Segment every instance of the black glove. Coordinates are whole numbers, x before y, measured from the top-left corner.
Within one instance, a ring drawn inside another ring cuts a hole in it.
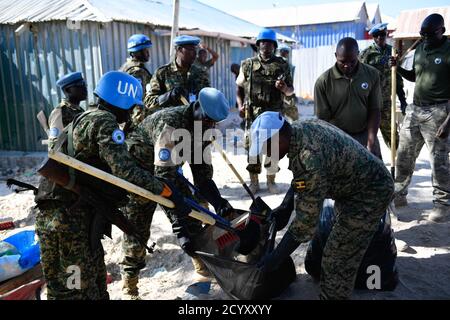
[[[275,219],[276,226],[276,230],[279,231],[286,227],[288,223],[292,213],[294,209],[294,190],[292,186],[291,186],[285,196],[285,197],[280,205],[272,211],[272,214]]]
[[[171,195],[167,197],[169,199],[174,203],[177,216],[181,217],[182,218],[186,217],[192,210],[190,206],[185,202],[184,197],[178,190],[174,185],[173,183],[166,179],[160,178],[159,178],[171,191]]]
[[[221,197],[220,193],[215,183],[212,179],[210,179],[205,181],[200,185],[198,187],[202,197],[210,203],[214,208],[217,214],[221,216],[225,216],[233,212],[234,210],[227,200]]]
[[[284,261],[284,260],[290,256],[301,243],[295,239],[290,232],[286,232],[281,241],[275,249],[274,251],[264,257],[257,265],[263,272],[267,273],[275,271]]]
[[[170,98],[173,104],[181,103],[181,101],[180,99],[183,95],[184,97],[188,96],[188,94],[186,90],[184,88],[180,87],[174,87],[170,92]]]
[[[182,95],[186,97],[188,95],[186,91],[186,90],[181,87],[176,87],[171,90],[163,94],[158,97],[158,103],[160,107],[164,107],[170,104],[177,105],[182,103],[180,99]]]
[[[185,253],[192,257],[195,256],[195,248],[192,241],[187,237],[186,236],[182,236],[178,238],[178,241],[180,246]]]
[[[226,217],[231,216],[234,212],[235,211],[234,209],[227,200],[223,199],[222,199],[223,201],[219,208],[215,208],[216,213],[222,217]]]

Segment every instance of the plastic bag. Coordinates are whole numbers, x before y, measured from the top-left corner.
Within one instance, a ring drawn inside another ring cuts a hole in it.
[[[11,246],[15,247],[19,254],[11,255],[4,255],[0,257],[0,281],[3,281],[21,274],[38,264],[40,260],[40,249],[34,230],[26,230],[15,234],[3,240],[3,242],[7,243]]]
[[[373,238],[364,256],[358,271],[355,283],[355,289],[367,289],[367,280],[370,275],[366,272],[369,265],[375,265],[379,267],[381,272],[381,286],[380,290],[385,291],[394,290],[398,282],[398,273],[395,265],[397,254],[394,235],[391,226],[389,212],[386,212],[380,221],[380,225]],[[330,199],[325,199],[321,213],[319,224],[315,234],[309,245],[305,259],[305,268],[308,274],[317,280],[320,280],[321,265],[323,250],[329,235],[335,222],[334,201]]]
[[[6,242],[2,241],[0,241],[0,256],[17,255],[19,254],[19,252],[16,247]]]
[[[274,221],[264,221],[257,225],[260,227],[260,240],[258,245],[249,254],[241,255],[236,251],[238,244],[232,249],[231,247],[226,250],[219,250],[212,240],[211,242],[207,229],[197,240],[201,245],[198,252],[196,252],[214,276],[221,287],[227,295],[234,299],[249,300],[271,299],[280,295],[296,278],[296,272],[293,260],[289,257],[281,264],[277,270],[269,273],[264,273],[256,265],[264,256],[272,251],[275,241],[276,230]]]

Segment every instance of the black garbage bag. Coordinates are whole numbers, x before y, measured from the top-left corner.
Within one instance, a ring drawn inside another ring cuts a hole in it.
[[[280,266],[277,270],[269,273],[265,273],[253,263],[248,263],[228,258],[224,258],[217,255],[199,252],[197,252],[201,259],[206,265],[217,281],[217,282],[227,295],[234,299],[241,300],[263,300],[276,298],[295,280],[296,276],[294,263],[291,257],[288,257]]]
[[[217,280],[217,282],[228,296],[234,299],[245,300],[255,300],[272,299],[280,295],[296,278],[295,266],[291,257],[288,257],[280,266],[277,270],[269,273],[262,272],[257,264],[265,255],[270,253],[273,249],[275,242],[276,231],[275,226],[275,221],[261,221],[259,225],[260,240],[257,246],[245,256],[238,252],[239,243],[224,250],[219,250],[210,236],[212,227],[208,227],[196,242],[199,243],[197,254]]]
[[[398,283],[398,272],[395,265],[397,254],[394,235],[391,225],[390,217],[388,212],[382,217],[379,227],[374,236],[364,256],[358,271],[355,283],[355,288],[360,290],[367,289],[367,281],[371,274],[367,272],[369,266],[374,265],[380,267],[381,277],[381,291],[389,291],[394,290]],[[305,259],[305,270],[316,280],[320,280],[321,265],[323,250],[329,235],[335,222],[334,203],[331,199],[325,199],[321,213],[319,224],[315,234],[309,245]]]

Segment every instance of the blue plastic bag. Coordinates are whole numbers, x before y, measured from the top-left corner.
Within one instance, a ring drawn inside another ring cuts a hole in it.
[[[34,230],[26,230],[15,234],[3,240],[3,241],[12,245],[17,249],[19,255],[11,256],[4,256],[0,258],[0,275],[1,281],[14,277],[32,268],[40,262],[40,249],[38,241],[36,239]]]

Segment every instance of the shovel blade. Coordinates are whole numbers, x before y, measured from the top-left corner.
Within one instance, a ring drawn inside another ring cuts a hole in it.
[[[261,197],[257,197],[252,203],[250,207],[250,212],[255,215],[258,216],[263,216],[268,217],[271,211],[271,209],[264,201]]]

